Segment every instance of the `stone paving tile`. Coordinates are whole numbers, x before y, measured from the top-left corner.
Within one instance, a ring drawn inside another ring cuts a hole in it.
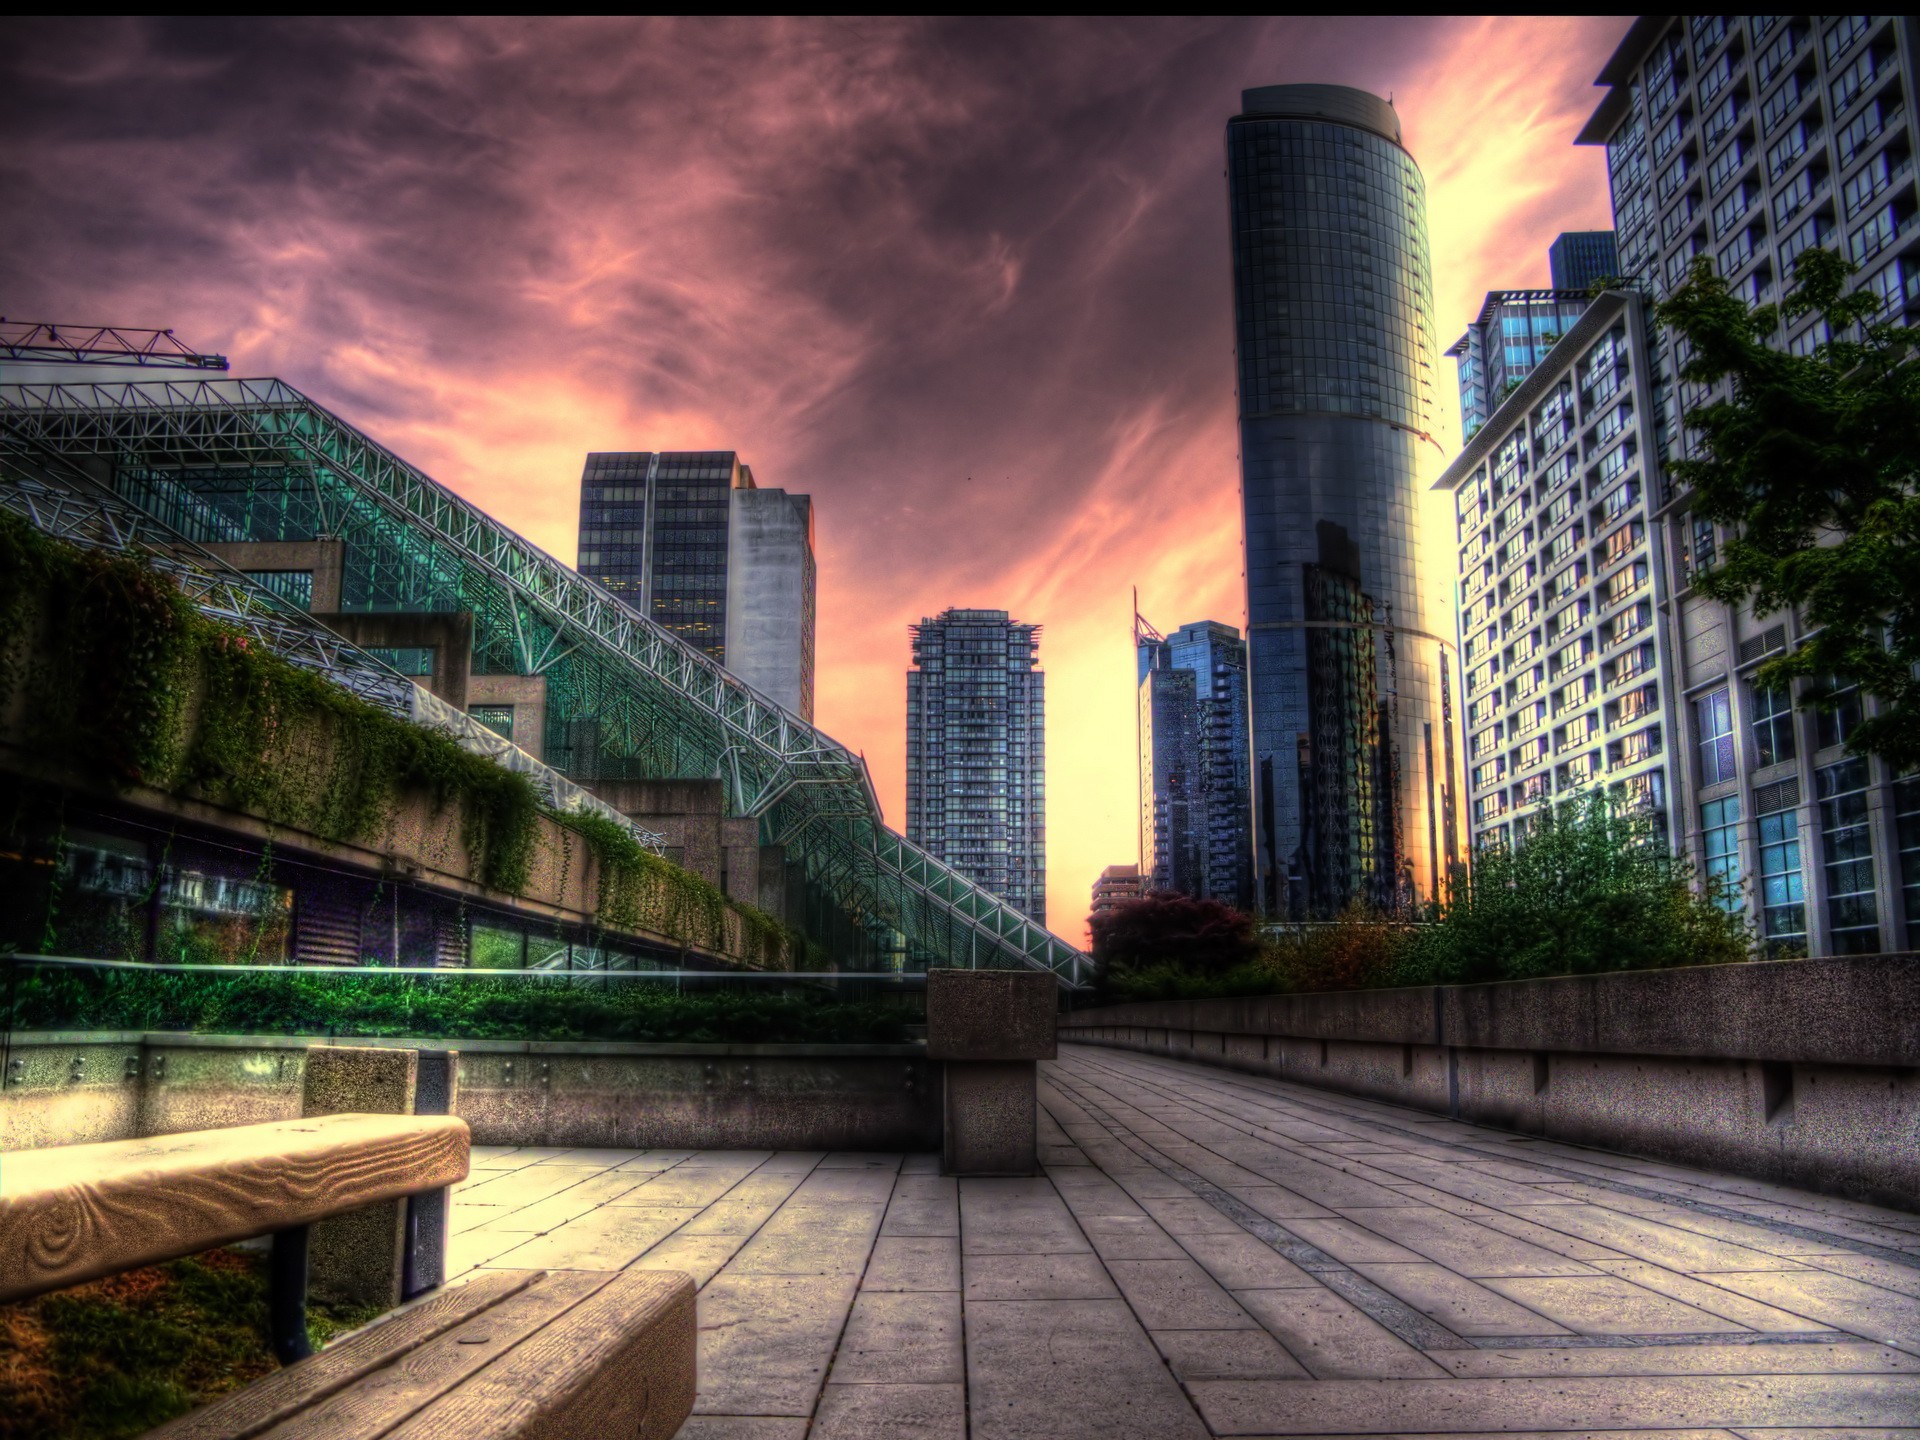
[[[1339,1433],[1351,1435],[1628,1428],[1656,1430],[1801,1425],[1899,1426],[1920,1414],[1920,1375],[1810,1375],[1714,1376],[1691,1375],[1683,1377],[1610,1376],[1496,1379],[1269,1381],[1194,1381],[1188,1388],[1211,1428],[1220,1436]]]
[[[828,1383],[866,1385],[895,1384],[927,1385],[963,1383],[964,1373],[960,1295],[953,1292],[876,1292],[862,1288],[856,1299],[835,1356]]]
[[[1309,1435],[1698,1440],[1920,1440],[1920,1268],[1885,1257],[1920,1253],[1920,1216],[1488,1130],[1364,1100],[1141,1056],[1068,1047],[1042,1071],[1039,1131],[1050,1173],[1034,1180],[947,1180],[935,1155],[481,1147],[454,1203],[449,1268],[457,1283],[480,1268],[676,1268],[700,1284],[700,1399],[685,1440],[843,1440],[865,1436],[963,1440]]]
[[[1233,1292],[1237,1301],[1273,1335],[1310,1374],[1318,1378],[1395,1376],[1400,1377],[1438,1376],[1444,1373],[1433,1360],[1345,1299],[1322,1287],[1310,1289],[1248,1290]]]
[[[1567,1335],[1570,1331],[1537,1307],[1530,1308],[1523,1298],[1501,1289],[1502,1281],[1476,1281],[1438,1264],[1425,1262],[1413,1264],[1356,1264],[1353,1268],[1384,1290],[1461,1336],[1514,1336]],[[1708,1323],[1704,1328],[1716,1327],[1711,1317],[1703,1317]]]
[[[1255,1327],[1256,1323],[1200,1265],[1184,1256],[1178,1259],[1110,1261],[1106,1268],[1144,1326],[1151,1332],[1166,1330],[1224,1330]]]
[[[532,1163],[514,1170],[473,1172],[482,1177],[475,1182],[474,1175],[454,1189],[459,1203],[476,1203],[519,1207],[544,1199],[600,1173],[606,1167],[562,1166]]]
[[[505,1231],[521,1231],[543,1234],[620,1197],[642,1184],[645,1176],[614,1170],[604,1170],[591,1175],[544,1199],[515,1208],[499,1205],[492,1208],[509,1210],[495,1222],[494,1228]],[[483,1192],[478,1203],[494,1192]]]
[[[968,1179],[960,1181],[961,1236],[965,1254],[1000,1254],[1091,1253],[1091,1247],[1052,1184],[1044,1178],[1030,1179]]]
[[[1567,1277],[1530,1277],[1484,1280],[1485,1287],[1522,1303],[1579,1333],[1590,1335],[1698,1335],[1714,1333],[1751,1333],[1742,1325],[1677,1301],[1611,1275]]]
[[[1589,1265],[1511,1235],[1493,1232],[1473,1217],[1452,1214],[1424,1203],[1404,1208],[1355,1211],[1370,1230],[1460,1274],[1472,1277],[1578,1275],[1595,1273]]]
[[[963,1257],[964,1293],[968,1303],[983,1301],[1108,1299],[1119,1293],[1107,1268],[1095,1254],[984,1254]]]
[[[1834,1328],[1920,1354],[1920,1306],[1912,1297],[1828,1272],[1812,1270],[1789,1273],[1720,1274],[1713,1277],[1716,1284],[1753,1299],[1822,1321]]]
[[[883,1232],[875,1241],[862,1282],[862,1291],[958,1291],[962,1285],[959,1245],[956,1236],[892,1236]]]
[[[1888,1347],[1854,1342],[1850,1343],[1783,1345],[1696,1344],[1638,1345],[1629,1347],[1535,1348],[1434,1352],[1432,1358],[1457,1376],[1647,1375],[1920,1372],[1920,1357]]]
[[[699,1297],[696,1413],[811,1417],[858,1285],[855,1276],[745,1275],[726,1270],[709,1281]]]
[[[1205,1440],[1207,1431],[1123,1300],[968,1302],[965,1317],[971,1440]]]
[[[696,1414],[688,1419],[677,1433],[675,1440],[806,1440],[809,1421],[801,1417],[722,1416]]]
[[[1263,1328],[1239,1328],[1224,1330],[1163,1330],[1152,1332],[1153,1340],[1175,1375],[1183,1382],[1204,1379],[1307,1379],[1307,1371]]]
[[[529,1237],[523,1233],[501,1232],[517,1242],[512,1248],[495,1253],[484,1262],[489,1268],[571,1270],[621,1270],[687,1221],[691,1213],[681,1209],[607,1205],[545,1234]],[[484,1231],[456,1237],[455,1243],[470,1239]]]
[[[812,1440],[967,1440],[965,1388],[962,1384],[903,1384],[843,1385],[836,1382],[827,1384],[809,1434]]]

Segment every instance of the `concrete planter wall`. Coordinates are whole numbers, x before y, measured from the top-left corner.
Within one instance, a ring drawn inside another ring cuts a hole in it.
[[[938,1150],[942,1142],[940,1068],[920,1045],[713,1045],[482,1041],[385,1041],[353,1038],[338,1045],[457,1050],[460,1056],[457,1113],[470,1122],[475,1144],[768,1149]],[[85,1032],[14,1034],[9,1042],[4,1089],[0,1089],[0,1151],[117,1139],[298,1117],[308,1047],[335,1043],[323,1038]]]
[[[1908,954],[1760,963],[1452,987],[1118,1005],[1068,1014],[1060,1020],[1060,1039],[1168,1055],[1380,1099],[1504,1128],[1920,1209],[1920,956]]]

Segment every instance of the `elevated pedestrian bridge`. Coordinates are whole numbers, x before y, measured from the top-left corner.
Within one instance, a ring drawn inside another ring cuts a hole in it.
[[[689,1271],[699,1284],[700,1397],[683,1437],[907,1435],[978,1440],[1190,1440],[1229,1436],[1420,1435],[1908,1436],[1920,1409],[1920,1215],[1485,1128],[1396,1106],[1175,1060],[1068,1045],[1041,1072],[1043,1175],[1029,1179],[944,1179],[933,1156],[476,1148],[472,1178],[455,1194],[452,1274],[544,1269]]]

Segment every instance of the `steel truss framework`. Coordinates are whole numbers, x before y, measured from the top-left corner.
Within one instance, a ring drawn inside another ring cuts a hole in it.
[[[546,802],[566,813],[592,812],[625,827],[637,842],[656,853],[664,852],[667,837],[638,825],[491,730],[417,686],[278,595],[237,572],[157,520],[79,474],[29,463],[0,441],[0,504],[45,533],[89,548],[137,554],[171,579],[202,613],[243,630],[292,663],[319,674],[371,704],[398,717],[447,732],[461,746],[529,777]]]
[[[762,843],[785,846],[816,902],[823,901],[864,941],[869,964],[1043,967],[1071,986],[1084,978],[1084,954],[884,826],[863,759],[746,686],[714,662],[278,380],[223,379],[0,385],[0,438],[25,453],[111,474],[114,490],[146,514],[193,541],[343,539],[347,550],[349,608],[468,610],[474,615],[476,664],[547,678],[549,761],[577,781],[701,777],[721,778],[734,814],[759,820]]]

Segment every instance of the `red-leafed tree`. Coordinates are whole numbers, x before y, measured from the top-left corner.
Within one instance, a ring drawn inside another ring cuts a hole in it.
[[[1093,958],[1103,977],[1110,978],[1170,966],[1194,975],[1218,975],[1253,960],[1260,952],[1251,917],[1223,903],[1160,890],[1091,918]]]

